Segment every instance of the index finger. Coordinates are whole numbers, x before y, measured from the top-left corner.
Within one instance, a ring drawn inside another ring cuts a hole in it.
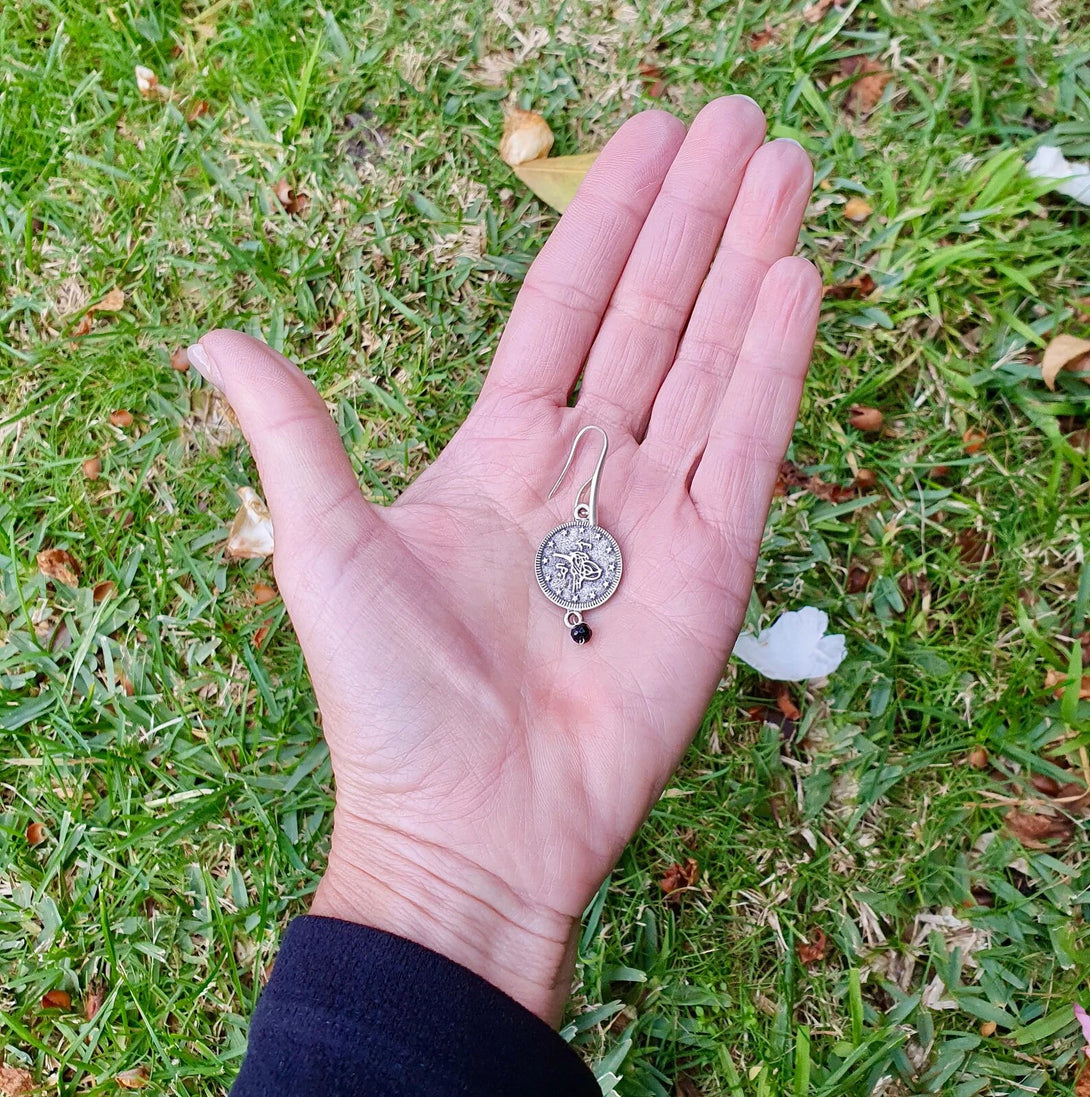
[[[545,398],[564,406],[582,368],[611,297],[646,218],[686,133],[682,121],[663,111],[645,111],[629,119],[608,142],[532,266],[518,296],[481,394],[486,397],[509,393]]]

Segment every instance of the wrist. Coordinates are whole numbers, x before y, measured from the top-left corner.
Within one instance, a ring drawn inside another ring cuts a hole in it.
[[[518,896],[494,874],[462,856],[365,823],[339,824],[335,828],[328,867],[314,896],[310,914],[362,924],[411,940],[474,972],[556,1028],[572,985],[578,920]]]

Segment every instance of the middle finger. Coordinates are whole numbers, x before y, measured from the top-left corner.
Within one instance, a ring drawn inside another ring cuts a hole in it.
[[[714,100],[697,115],[666,177],[613,294],[585,366],[577,405],[628,431],[639,441],[645,429],[654,397],[673,360],[679,340],[719,243],[748,161],[764,139],[765,119],[757,104],[744,95]]]

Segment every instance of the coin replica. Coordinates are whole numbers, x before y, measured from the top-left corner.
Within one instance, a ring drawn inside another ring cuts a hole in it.
[[[599,480],[608,447],[608,438],[600,426],[586,426],[577,433],[563,471],[548,498],[556,493],[572,463],[579,441],[586,432],[596,430],[602,435],[603,445],[594,473],[576,494],[573,520],[554,527],[543,539],[536,556],[535,571],[539,585],[547,598],[565,611],[564,622],[575,642],[582,645],[591,638],[591,628],[583,621],[583,612],[600,606],[614,594],[620,582],[622,571],[621,551],[616,539],[597,523],[597,500]],[[582,501],[585,492],[588,500]]]

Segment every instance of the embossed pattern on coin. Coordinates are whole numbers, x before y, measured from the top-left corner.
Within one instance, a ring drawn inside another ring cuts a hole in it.
[[[620,548],[612,535],[600,527],[586,522],[572,521],[556,527],[545,537],[537,553],[536,570],[538,581],[544,593],[555,604],[567,610],[586,610],[601,605],[614,593],[620,581],[622,568]]]

